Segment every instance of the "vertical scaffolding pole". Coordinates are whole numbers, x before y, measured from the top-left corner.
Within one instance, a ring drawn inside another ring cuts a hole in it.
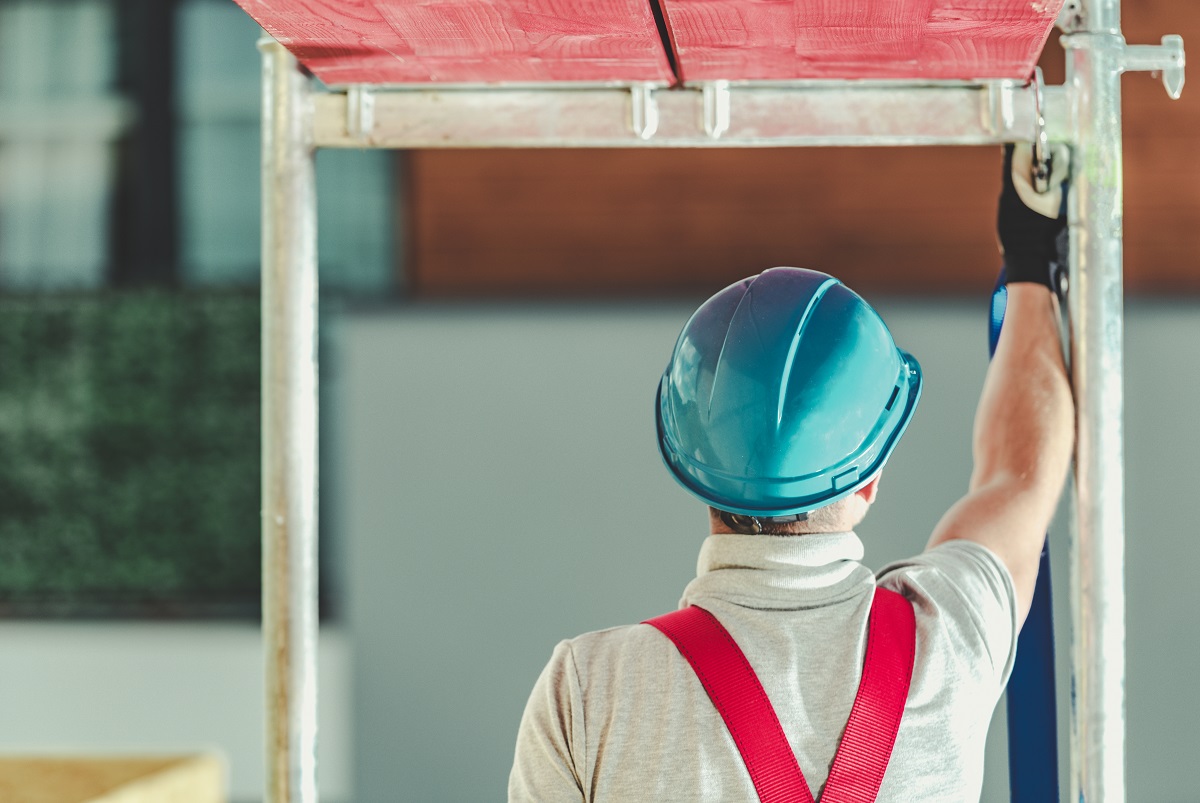
[[[263,57],[262,180],[262,507],[263,635],[265,653],[266,803],[316,803],[316,776],[317,680],[316,676],[317,606],[317,289],[314,154],[312,144],[312,102],[308,82],[291,54],[275,41],[267,37],[258,44]]]
[[[1122,803],[1125,799],[1125,638],[1123,393],[1122,160],[1120,81],[1125,49],[1120,30],[1120,0],[1081,0],[1079,17],[1063,40],[1067,53],[1067,81],[1071,95],[1075,150],[1069,218],[1071,245],[1070,281],[1071,369],[1077,407],[1077,427],[1075,500],[1071,544],[1072,651],[1071,800],[1092,803]]]

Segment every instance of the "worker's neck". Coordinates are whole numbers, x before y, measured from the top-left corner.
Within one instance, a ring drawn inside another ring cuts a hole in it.
[[[829,516],[826,511],[818,511],[823,515],[811,516],[808,520],[779,523],[764,522],[761,534],[781,536],[798,536],[814,534],[846,532],[851,531],[862,520],[862,515],[852,515],[852,511],[839,511],[841,515]],[[757,534],[730,527],[716,511],[710,509],[710,532],[715,535],[724,534]]]

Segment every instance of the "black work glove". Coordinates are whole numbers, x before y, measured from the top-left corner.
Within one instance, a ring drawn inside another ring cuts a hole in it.
[[[1006,283],[1033,282],[1057,291],[1059,256],[1058,241],[1066,226],[1066,217],[1060,212],[1065,191],[1063,183],[1069,172],[1070,151],[1064,146],[1055,146],[1051,164],[1050,191],[1040,195],[1033,189],[1031,176],[1032,150],[1028,144],[1015,145],[1009,144],[1005,148],[1002,188],[998,203],[997,229],[1004,257]]]

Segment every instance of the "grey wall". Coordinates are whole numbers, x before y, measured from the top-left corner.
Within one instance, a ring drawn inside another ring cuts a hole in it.
[[[672,608],[690,576],[707,523],[702,508],[669,480],[656,454],[651,407],[655,384],[690,306],[425,308],[349,316],[339,323],[332,449],[335,520],[344,551],[342,572],[354,655],[356,798],[359,802],[502,800],[516,728],[529,689],[557,640],[588,630],[634,621]],[[1200,655],[1190,610],[1200,599],[1189,573],[1200,557],[1189,501],[1200,462],[1200,434],[1192,417],[1200,387],[1195,341],[1200,333],[1200,307],[1142,302],[1128,316],[1129,778],[1134,799],[1192,801],[1195,792],[1181,767],[1200,742],[1200,695],[1185,680]],[[982,304],[885,303],[881,305],[899,343],[919,356],[927,375],[926,393],[909,433],[885,472],[879,503],[861,530],[872,566],[919,550],[938,517],[965,489],[970,468],[969,439],[973,407],[986,365]],[[991,731],[984,801],[1008,799],[1002,712]],[[1067,649],[1065,537],[1055,537],[1061,665]]]
[[[265,784],[263,705],[264,694],[263,651],[260,627],[253,622],[0,621],[0,755],[152,755],[215,752],[224,759],[230,801],[260,801]],[[322,803],[351,803],[353,742],[349,644],[345,633],[335,627],[322,627],[318,656],[321,691],[318,708],[321,736],[318,754]]]

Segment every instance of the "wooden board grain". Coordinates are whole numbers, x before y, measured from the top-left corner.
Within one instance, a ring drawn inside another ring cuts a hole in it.
[[[844,79],[901,79],[944,80],[994,78],[1026,79],[1031,73],[1064,0],[662,0],[682,80],[688,81],[719,79],[777,80]]]
[[[236,0],[265,30],[290,49],[309,70],[328,85],[423,83],[509,83],[637,81],[673,82],[674,78],[659,36],[650,6],[646,0],[335,0]]]

